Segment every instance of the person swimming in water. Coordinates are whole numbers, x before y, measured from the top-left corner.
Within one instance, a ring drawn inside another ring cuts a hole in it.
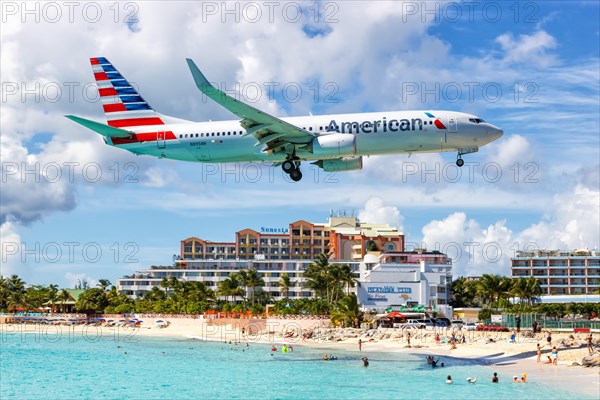
[[[451,375],[448,375],[447,378],[446,382],[447,384],[451,384],[453,383],[452,380]]]
[[[496,372],[494,372],[493,375],[492,379],[492,383],[497,383],[499,382],[498,377]]]
[[[468,377],[467,380],[467,382],[472,384],[476,383],[477,379],[477,375],[475,378]]]
[[[439,360],[439,357],[437,360],[433,360],[433,356],[432,358],[432,360],[431,364],[432,368],[438,367],[437,366],[437,364]]]
[[[363,365],[364,367],[368,367],[369,366],[369,362],[367,357],[363,357],[362,360],[363,361]]]

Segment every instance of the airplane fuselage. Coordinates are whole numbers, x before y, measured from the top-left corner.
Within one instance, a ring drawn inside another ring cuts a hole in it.
[[[474,122],[478,118],[469,114],[446,111],[399,111],[388,112],[326,115],[280,118],[285,121],[322,137],[335,134],[352,135],[355,141],[352,149],[317,154],[309,149],[299,150],[296,155],[302,160],[336,159],[341,157],[430,152],[446,152],[480,147],[502,136],[502,131],[487,122]],[[279,152],[271,153],[263,151],[263,147],[255,137],[246,135],[238,120],[169,124],[158,126],[137,127],[130,129],[137,134],[135,141],[108,138],[108,143],[138,154],[145,154],[165,158],[196,162],[236,162],[259,161],[280,162],[286,159],[285,153]]]

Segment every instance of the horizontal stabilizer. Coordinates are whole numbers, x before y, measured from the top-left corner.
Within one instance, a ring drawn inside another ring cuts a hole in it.
[[[67,115],[66,117],[71,120],[75,122],[104,136],[112,138],[129,138],[133,136],[133,133],[126,130],[113,127],[97,122],[79,117],[71,115]]]

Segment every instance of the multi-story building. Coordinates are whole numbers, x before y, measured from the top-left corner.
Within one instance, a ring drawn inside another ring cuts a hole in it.
[[[438,252],[428,252],[421,250],[411,252],[385,253],[379,256],[367,254],[363,260],[335,261],[341,264],[348,264],[359,284],[351,290],[358,294],[359,303],[364,307],[370,309],[381,309],[396,305],[414,305],[435,306],[447,304],[450,296],[449,287],[452,277],[452,262],[447,256]],[[304,273],[312,261],[303,259],[291,260],[177,260],[175,266],[156,266],[117,280],[117,291],[134,298],[140,298],[155,287],[160,287],[160,282],[165,278],[174,277],[183,281],[203,281],[210,289],[217,290],[218,284],[230,275],[243,269],[255,269],[261,276],[265,282],[261,289],[276,301],[287,297],[292,299],[313,297],[314,293],[306,288]],[[289,274],[291,283],[287,293],[282,292],[279,282],[283,274]]]
[[[243,269],[255,269],[261,276],[265,283],[260,289],[268,294],[275,300],[286,298],[305,298],[313,296],[312,292],[305,288],[304,272],[313,260],[299,260],[209,260],[177,261],[178,265],[174,267],[158,266],[117,280],[117,287],[119,292],[134,298],[143,297],[147,291],[151,291],[153,287],[160,287],[161,279],[174,277],[183,281],[202,281],[208,287],[216,291],[219,283],[227,278],[230,274],[238,272]],[[289,274],[291,284],[287,293],[282,293],[279,282],[283,274]],[[349,264],[358,279],[359,262],[355,261],[343,262]]]
[[[364,296],[365,306],[372,308],[386,307],[390,305],[442,305],[448,302],[448,288],[451,278],[451,260],[444,254],[419,250],[404,253],[404,235],[395,228],[384,224],[373,224],[360,222],[353,216],[331,215],[327,223],[313,223],[302,220],[296,221],[283,228],[244,229],[235,233],[235,242],[214,242],[195,237],[181,241],[180,254],[171,266],[158,266],[117,280],[117,287],[119,292],[135,298],[143,297],[145,293],[160,285],[162,279],[174,277],[184,281],[201,281],[215,291],[219,283],[235,272],[245,269],[254,269],[261,275],[265,283],[261,289],[274,299],[310,297],[314,295],[305,285],[304,272],[319,254],[327,254],[331,262],[349,265],[360,284],[369,294]],[[404,302],[389,294],[391,301],[387,304],[374,298],[368,288],[383,287],[395,287],[401,284],[405,287],[400,295]],[[284,273],[289,275],[291,284],[286,294],[282,292],[279,283]],[[354,288],[358,293],[361,301],[361,289]]]
[[[534,251],[519,251],[511,260],[511,278],[534,277],[539,280],[543,294],[552,295],[592,294],[600,289],[600,252],[585,250],[566,251],[556,250],[538,250]]]
[[[436,251],[429,252],[422,249],[416,249],[411,252],[387,253],[377,257],[368,254],[361,265],[359,285],[357,292],[359,303],[366,309],[377,309],[381,310],[391,306],[405,306],[409,307],[422,305],[430,307],[436,307],[448,304],[451,297],[450,286],[452,279],[452,260],[444,254]]]
[[[288,227],[278,228],[262,227],[258,230],[247,228],[235,233],[235,242],[213,242],[195,237],[191,237],[181,241],[180,252],[180,265],[184,266],[188,260],[208,259],[223,260],[314,260],[318,254],[327,254],[334,260],[361,260],[370,251],[381,252],[404,251],[404,234],[386,224],[375,224],[360,222],[353,216],[339,215],[330,217],[328,223],[314,223],[302,220],[290,223]]]

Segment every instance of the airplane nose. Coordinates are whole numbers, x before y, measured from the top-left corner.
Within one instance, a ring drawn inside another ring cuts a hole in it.
[[[503,130],[498,128],[494,126],[490,126],[487,130],[487,133],[491,141],[497,140],[498,138],[502,137],[504,133]]]

